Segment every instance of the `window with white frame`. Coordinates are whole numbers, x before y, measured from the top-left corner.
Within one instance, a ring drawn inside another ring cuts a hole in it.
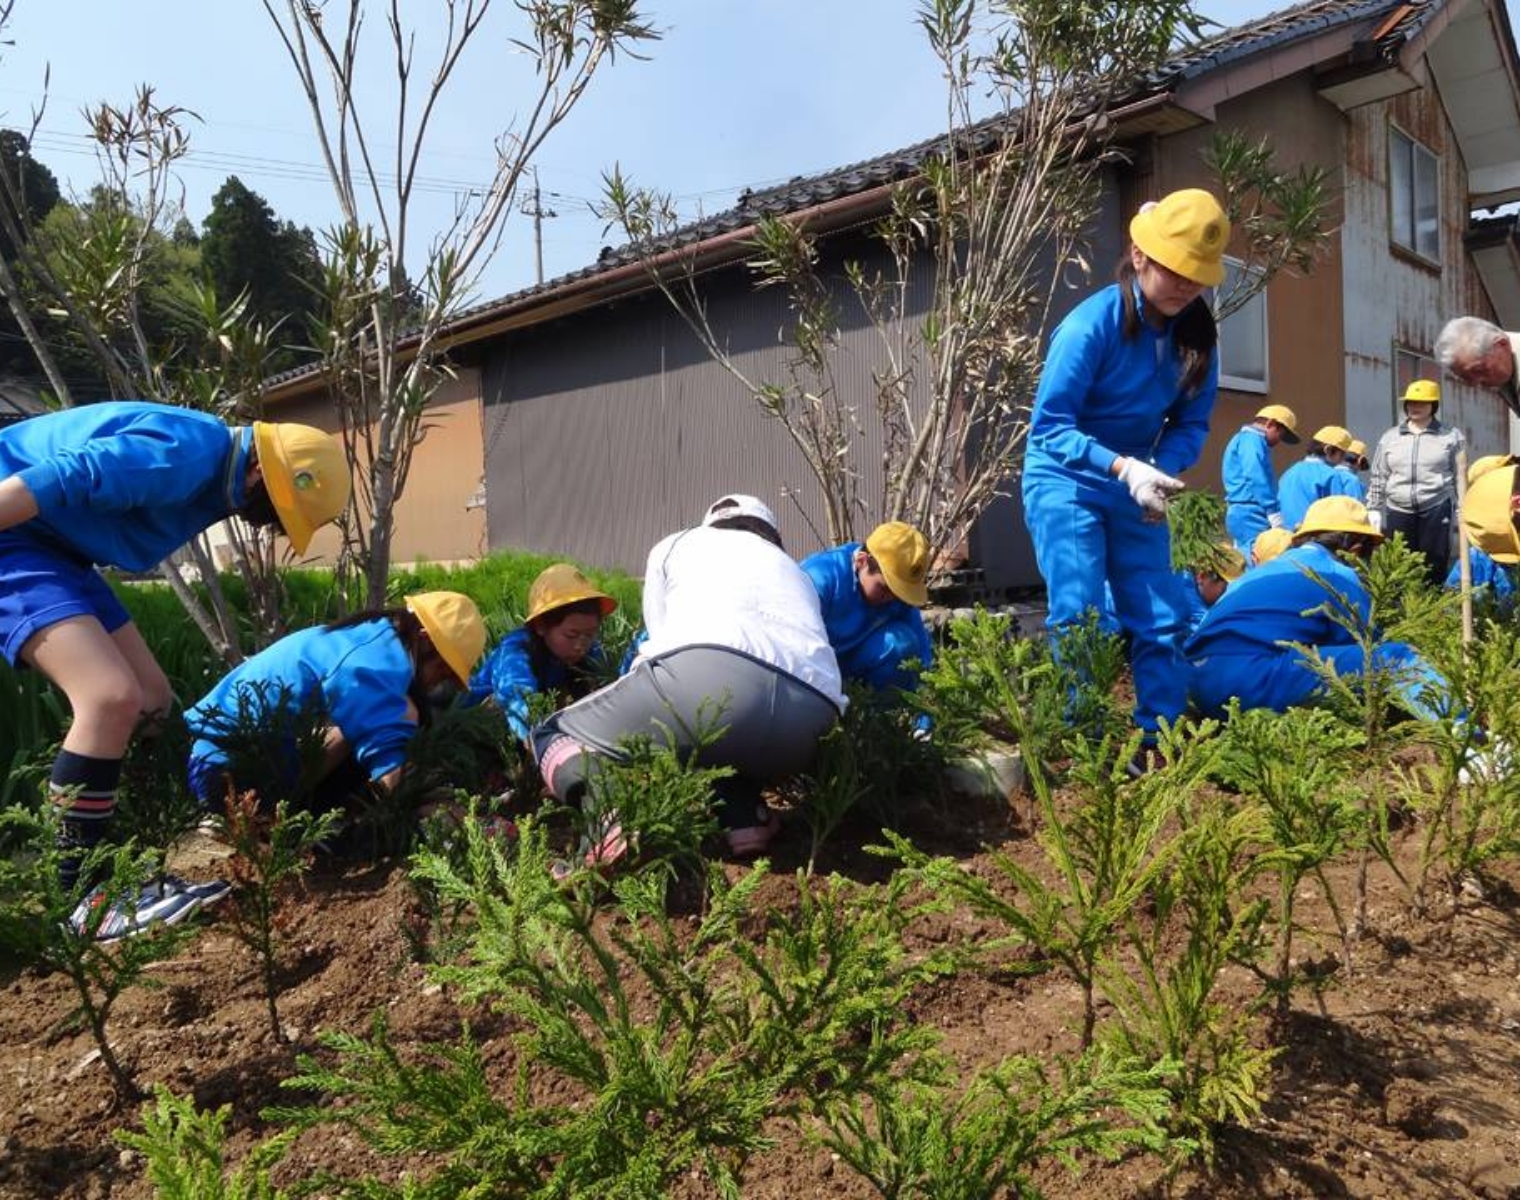
[[[1265,393],[1268,389],[1268,332],[1266,291],[1258,286],[1262,272],[1226,256],[1226,276],[1216,295],[1216,304],[1232,304],[1232,296],[1238,296],[1243,289],[1258,287],[1253,295],[1221,321],[1219,325],[1220,386],[1236,390]]]
[[[1396,128],[1391,128],[1389,136],[1389,176],[1391,237],[1394,244],[1434,262],[1440,262],[1440,222],[1439,159],[1435,154]]]
[[[1394,390],[1392,400],[1393,424],[1397,425],[1404,420],[1402,397],[1410,384],[1421,379],[1439,381],[1440,373],[1436,360],[1430,355],[1401,347],[1394,346]]]

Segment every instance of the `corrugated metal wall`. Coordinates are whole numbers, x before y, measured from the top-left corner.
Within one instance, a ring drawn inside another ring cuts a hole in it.
[[[709,502],[729,490],[759,494],[779,513],[788,550],[799,557],[822,547],[827,536],[819,490],[805,461],[779,422],[765,416],[746,389],[706,355],[688,327],[661,296],[641,296],[498,339],[482,366],[489,542],[492,548],[519,547],[642,573],[647,550],[662,536],[698,521]],[[835,293],[844,329],[834,363],[836,387],[862,414],[856,435],[864,471],[859,495],[866,510],[856,532],[862,536],[880,514],[884,481],[882,436],[876,414],[872,366],[883,362],[878,336],[838,269],[847,256],[889,273],[890,263],[868,240],[859,236],[830,239],[821,274],[838,280]],[[747,274],[728,269],[702,278],[703,294],[713,328],[725,335],[735,363],[751,380],[785,381],[791,350],[780,341],[792,322],[783,291],[754,289]],[[998,500],[971,535],[972,558],[992,587],[1024,587],[1040,583],[1017,501]],[[1104,280],[1119,251],[1117,222],[1107,221],[1091,256]],[[1073,278],[1055,309],[1056,321],[1091,289],[1085,280]],[[920,267],[912,304],[915,318],[929,303],[928,262]]]
[[[788,549],[799,557],[823,546],[826,532],[819,492],[805,461],[778,422],[765,416],[746,389],[706,355],[690,330],[662,297],[645,295],[497,341],[482,371],[490,546],[530,548],[641,573],[648,549],[663,535],[698,521],[709,502],[727,491],[747,491],[763,497],[779,515]],[[790,323],[785,294],[777,289],[754,290],[747,276],[731,269],[702,279],[712,326],[724,333],[737,366],[752,380],[784,381],[792,351],[779,340]],[[841,280],[836,295],[844,329],[834,362],[834,386],[861,412],[856,437],[864,472],[859,493],[866,510],[856,534],[866,532],[881,509],[883,442],[874,409],[873,365],[882,361],[876,331],[865,319],[852,292]],[[1021,518],[1002,503],[974,539],[981,560],[995,564],[999,584],[1037,583]],[[870,244],[831,244],[826,276],[846,254],[874,267]],[[914,302],[919,313],[928,301],[928,275],[921,271]]]
[[[1428,355],[1446,319],[1471,312],[1488,313],[1476,272],[1461,243],[1468,221],[1465,168],[1436,93],[1423,90],[1352,110],[1347,121],[1345,220],[1341,233],[1346,291],[1344,323],[1347,424],[1370,444],[1403,415],[1396,402],[1393,361],[1396,346]],[[1442,269],[1390,250],[1388,139],[1393,124],[1440,157]],[[1509,449],[1507,409],[1493,394],[1444,379],[1441,418],[1464,429],[1471,458]]]

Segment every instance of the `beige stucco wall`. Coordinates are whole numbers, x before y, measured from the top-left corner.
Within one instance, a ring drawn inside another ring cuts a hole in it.
[[[456,378],[446,383],[430,405],[424,424],[426,434],[415,452],[406,486],[397,508],[391,564],[401,566],[420,560],[447,562],[472,560],[486,554],[486,513],[482,500],[483,456],[479,371],[461,368]],[[336,418],[324,395],[284,402],[270,414],[271,419],[301,422],[336,431]],[[313,537],[306,559],[331,564],[338,546],[338,534],[329,527]]]

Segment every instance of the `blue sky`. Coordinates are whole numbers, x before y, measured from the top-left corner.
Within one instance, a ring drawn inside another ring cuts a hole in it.
[[[943,128],[943,86],[915,18],[915,0],[648,0],[641,6],[665,36],[648,47],[648,62],[622,57],[595,80],[581,104],[537,158],[545,207],[559,214],[544,223],[545,274],[549,277],[590,264],[607,237],[587,205],[601,194],[601,173],[615,162],[637,183],[673,193],[687,216],[728,208],[738,191],[867,158],[920,140]],[[254,0],[16,0],[0,84],[0,121],[24,127],[50,70],[49,100],[36,151],[68,187],[84,191],[95,177],[80,110],[94,102],[125,103],[142,81],[155,85],[158,102],[193,109],[192,153],[180,172],[187,213],[198,225],[225,176],[235,174],[267,199],[282,218],[321,229],[333,220],[335,207],[291,68],[261,5]],[[441,227],[452,211],[453,193],[490,175],[493,138],[530,94],[531,65],[505,45],[520,18],[507,0],[497,0],[496,36],[473,47],[436,125],[413,237]],[[481,299],[533,284],[531,221],[517,214],[482,286]],[[1281,0],[1203,0],[1199,10],[1227,27],[1285,6]],[[366,99],[380,112],[388,95],[379,89]],[[384,76],[383,54],[375,54],[370,64]]]

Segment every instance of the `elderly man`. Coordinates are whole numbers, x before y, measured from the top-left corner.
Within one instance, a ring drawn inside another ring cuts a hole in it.
[[[1520,415],[1515,393],[1517,379],[1516,345],[1520,345],[1520,333],[1510,333],[1481,318],[1466,316],[1453,319],[1446,324],[1436,342],[1434,353],[1442,369],[1468,385],[1505,391],[1507,404]]]

